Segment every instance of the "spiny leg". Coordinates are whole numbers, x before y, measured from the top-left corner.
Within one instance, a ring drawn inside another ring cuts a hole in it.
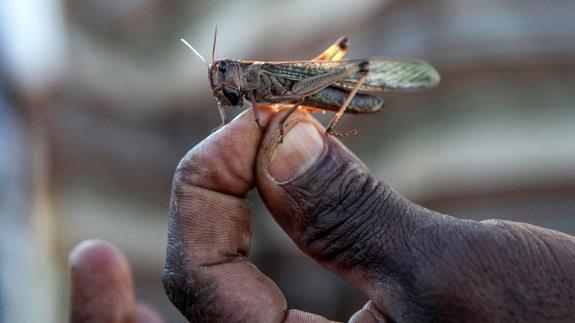
[[[248,94],[248,99],[250,100],[251,108],[252,112],[254,116],[254,120],[260,129],[264,128],[260,125],[260,120],[259,113],[256,106],[256,101],[253,95],[254,94]]]
[[[347,37],[342,36],[334,43],[327,49],[321,54],[314,58],[314,60],[327,61],[338,61],[342,59],[346,54],[349,47],[349,42]],[[353,130],[342,132],[331,132],[336,136],[342,136],[357,135],[358,131],[355,129],[351,129]],[[310,112],[320,112],[325,113],[325,110],[317,109],[319,110],[313,110]]]
[[[332,129],[337,123],[356,94],[363,83],[367,78],[368,74],[366,72],[357,82],[355,86],[349,94],[338,111],[336,113],[329,123],[325,133],[326,135],[331,134],[335,134]],[[344,134],[346,133],[341,133]]]
[[[329,47],[322,53],[314,58],[313,60],[327,61],[332,60],[337,61],[344,57],[347,51],[348,47],[348,37],[341,37]],[[297,111],[300,106],[301,102],[298,102],[289,108],[288,112],[280,119],[279,123],[280,139],[279,143],[283,143],[285,132],[285,124],[291,115]]]
[[[352,136],[356,136],[359,134],[359,130],[355,129],[351,129],[349,130],[341,131],[337,131],[331,130],[330,134],[336,137],[343,137]]]
[[[222,120],[222,123],[218,126],[216,128],[212,129],[212,132],[215,132],[224,127],[229,121],[224,107],[218,102],[217,105],[221,120]]]
[[[217,105],[220,116],[222,121],[222,125],[219,127],[222,127],[228,123],[228,118],[225,109],[222,105],[218,103]]]

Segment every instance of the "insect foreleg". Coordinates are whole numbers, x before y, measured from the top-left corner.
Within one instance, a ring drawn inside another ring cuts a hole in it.
[[[249,93],[246,95],[249,100],[251,105],[251,109],[254,116],[254,120],[258,126],[258,127],[262,128],[261,124],[260,123],[259,113],[256,107],[256,101],[254,95],[251,93]]]
[[[226,125],[228,122],[228,118],[224,107],[218,102],[217,105],[218,109],[222,122],[222,126]]]
[[[296,103],[291,107],[290,107],[287,113],[280,119],[279,123],[280,139],[279,143],[283,143],[284,133],[284,126],[289,117],[300,107],[300,105],[303,101],[303,99]]]

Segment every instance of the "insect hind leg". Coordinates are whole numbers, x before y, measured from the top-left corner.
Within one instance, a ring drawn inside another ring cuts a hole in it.
[[[349,41],[347,37],[343,36],[339,38],[335,42],[319,55],[313,58],[313,60],[326,61],[337,61],[342,59],[346,55],[349,45]],[[303,101],[303,99],[299,102],[290,107],[287,113],[283,116],[279,122],[280,139],[279,143],[283,143],[285,132],[285,124],[291,115],[300,108],[300,106]],[[353,135],[357,134],[357,130],[353,129],[355,130],[338,133],[332,132],[335,136],[342,136]]]
[[[368,76],[369,68],[369,61],[365,61],[358,64],[360,71],[357,73],[361,73],[362,75],[357,82],[352,90],[349,94],[344,102],[340,108],[336,113],[329,123],[325,133],[327,135],[331,134],[338,135],[333,130],[333,128],[337,123],[342,116],[354,97],[357,93],[363,83],[364,83]]]

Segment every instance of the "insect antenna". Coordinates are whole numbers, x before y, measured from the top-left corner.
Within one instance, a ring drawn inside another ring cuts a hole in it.
[[[215,62],[215,52],[216,48],[217,32],[218,30],[217,25],[215,25],[213,41],[212,54],[212,63]]]
[[[208,68],[210,68],[210,66],[201,54],[192,46],[184,39],[182,37],[180,40],[188,47],[200,58],[203,63],[205,63]]]

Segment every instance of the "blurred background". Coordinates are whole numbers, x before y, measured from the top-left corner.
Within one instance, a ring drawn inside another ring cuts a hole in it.
[[[405,196],[425,206],[454,216],[477,219],[498,218],[529,222],[575,235],[575,12],[575,1],[496,0],[304,1],[275,2],[260,0],[241,1],[111,0],[1,0],[0,5],[0,322],[65,322],[68,300],[67,253],[80,241],[91,237],[108,240],[124,250],[131,261],[138,298],[163,314],[168,322],[185,322],[165,297],[160,281],[164,259],[171,176],[180,157],[221,123],[209,86],[205,67],[178,39],[183,36],[207,56],[215,23],[219,26],[217,57],[268,60],[308,59],[321,52],[341,34],[351,38],[349,57],[386,56],[421,58],[438,67],[443,81],[435,90],[410,94],[383,94],[387,107],[374,116],[344,116],[339,129],[360,128],[360,135],[342,139],[379,176]],[[276,281],[287,297],[289,307],[317,312],[331,319],[345,320],[367,300],[363,295],[306,257],[280,232],[255,193],[250,197],[254,206],[253,262]]]

